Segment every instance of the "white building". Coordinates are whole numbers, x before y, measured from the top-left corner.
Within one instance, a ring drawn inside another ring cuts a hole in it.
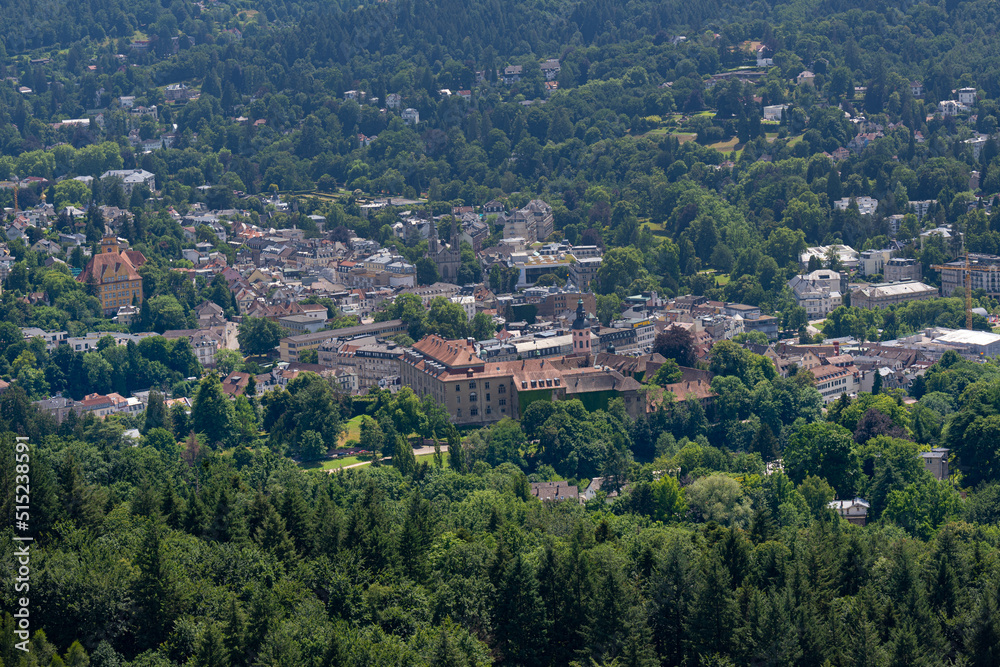
[[[414,125],[419,123],[419,113],[416,109],[412,108],[407,108],[402,111],[401,116],[405,124],[410,125]]]
[[[474,317],[476,313],[475,298],[470,295],[466,296],[454,296],[450,298],[451,302],[459,304],[465,312],[467,318],[470,322]]]
[[[811,257],[817,257],[823,265],[827,265],[827,258],[832,250],[837,256],[840,262],[845,268],[852,269],[858,268],[860,260],[860,254],[849,246],[843,245],[835,244],[828,246],[819,246],[806,248],[805,252],[800,255],[800,262],[803,268],[807,268]]]
[[[929,200],[924,200],[910,201],[908,205],[910,210],[912,210],[919,220],[927,215],[932,205],[938,204],[936,199],[931,199]]]
[[[879,200],[865,196],[856,198],[843,198],[834,202],[834,206],[837,210],[846,211],[848,208],[852,199],[856,202],[860,215],[873,215],[877,208]]]
[[[784,111],[789,106],[786,104],[780,104],[776,105],[763,106],[763,116],[765,121],[781,121]]]
[[[859,268],[862,275],[867,276],[878,274],[882,274],[885,265],[892,256],[893,250],[888,248],[877,250],[868,250],[860,253],[860,259]]]
[[[821,269],[805,275],[794,277],[787,283],[792,290],[797,305],[805,309],[809,318],[814,319],[824,317],[841,305],[843,301],[842,295],[847,283],[846,275],[838,272],[825,269]]]
[[[968,87],[957,90],[959,103],[967,107],[971,107],[975,105],[977,96],[977,90],[973,87]]]
[[[964,140],[963,143],[972,147],[974,159],[978,160],[983,148],[989,140],[989,135],[977,135],[977,136]]]
[[[107,171],[100,176],[102,180],[109,178],[116,178],[121,179],[124,189],[127,194],[131,194],[134,187],[141,185],[146,185],[151,191],[155,191],[155,174],[142,169],[132,169],[130,170],[111,170]]]

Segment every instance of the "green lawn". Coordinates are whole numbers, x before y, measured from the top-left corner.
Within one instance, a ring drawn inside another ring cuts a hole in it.
[[[358,441],[360,440],[360,427],[363,416],[360,415],[352,418],[345,423],[345,430],[341,435],[337,446],[343,446],[347,441],[351,439]]]
[[[350,465],[364,462],[361,458],[352,456],[333,459],[326,459],[319,461],[306,462],[300,463],[300,467],[305,470],[331,470]]]

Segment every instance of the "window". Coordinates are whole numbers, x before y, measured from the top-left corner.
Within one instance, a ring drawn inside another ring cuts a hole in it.
[[[456,414],[456,418],[461,418],[461,409],[457,409]]]
[[[460,404],[461,402],[461,396],[457,396],[456,399],[456,404]]]
[[[505,394],[506,388],[505,384],[501,384],[498,389],[498,393],[502,395],[503,394]]]
[[[491,406],[487,406],[485,412],[486,410],[486,414],[488,415],[492,414],[492,411]]]
[[[473,403],[477,401],[477,393],[475,392],[471,392],[469,396],[469,397],[470,402],[474,402]]]
[[[488,402],[491,400],[490,395],[488,392],[485,396],[485,401]]]
[[[484,382],[484,388],[488,390],[489,388],[490,390],[490,383],[491,382],[488,381]]]
[[[456,392],[460,391],[460,388],[458,384],[455,385],[455,390]]]
[[[473,407],[471,408],[470,409],[470,415],[474,417],[478,415],[478,408],[474,407]]]
[[[469,382],[469,389],[472,390],[476,389],[476,383],[474,380]]]
[[[499,405],[502,406],[506,406],[506,400],[505,398],[501,398],[500,400],[499,398]]]

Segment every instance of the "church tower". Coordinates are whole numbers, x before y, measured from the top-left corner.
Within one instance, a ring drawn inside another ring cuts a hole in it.
[[[572,332],[573,350],[573,355],[589,355],[591,352],[591,329],[589,321],[584,310],[583,298],[579,299],[576,311],[576,317],[571,327]]]

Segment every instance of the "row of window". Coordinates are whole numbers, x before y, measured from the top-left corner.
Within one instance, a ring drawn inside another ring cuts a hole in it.
[[[472,407],[469,411],[470,417],[475,417],[479,415],[479,411],[478,407]],[[485,415],[492,415],[492,406],[485,406]],[[461,409],[460,408],[456,410],[456,419],[461,419],[462,415]],[[501,414],[505,414],[506,412],[505,408],[501,406],[500,411]]]
[[[476,381],[474,380],[469,382],[469,390],[476,390]],[[504,394],[506,389],[504,384],[501,384],[498,388],[498,393]],[[484,389],[490,389],[490,382],[485,380],[484,385]],[[457,382],[454,386],[456,392],[460,391],[461,387]],[[475,394],[472,394],[474,398]],[[475,400],[473,397],[471,400]]]

